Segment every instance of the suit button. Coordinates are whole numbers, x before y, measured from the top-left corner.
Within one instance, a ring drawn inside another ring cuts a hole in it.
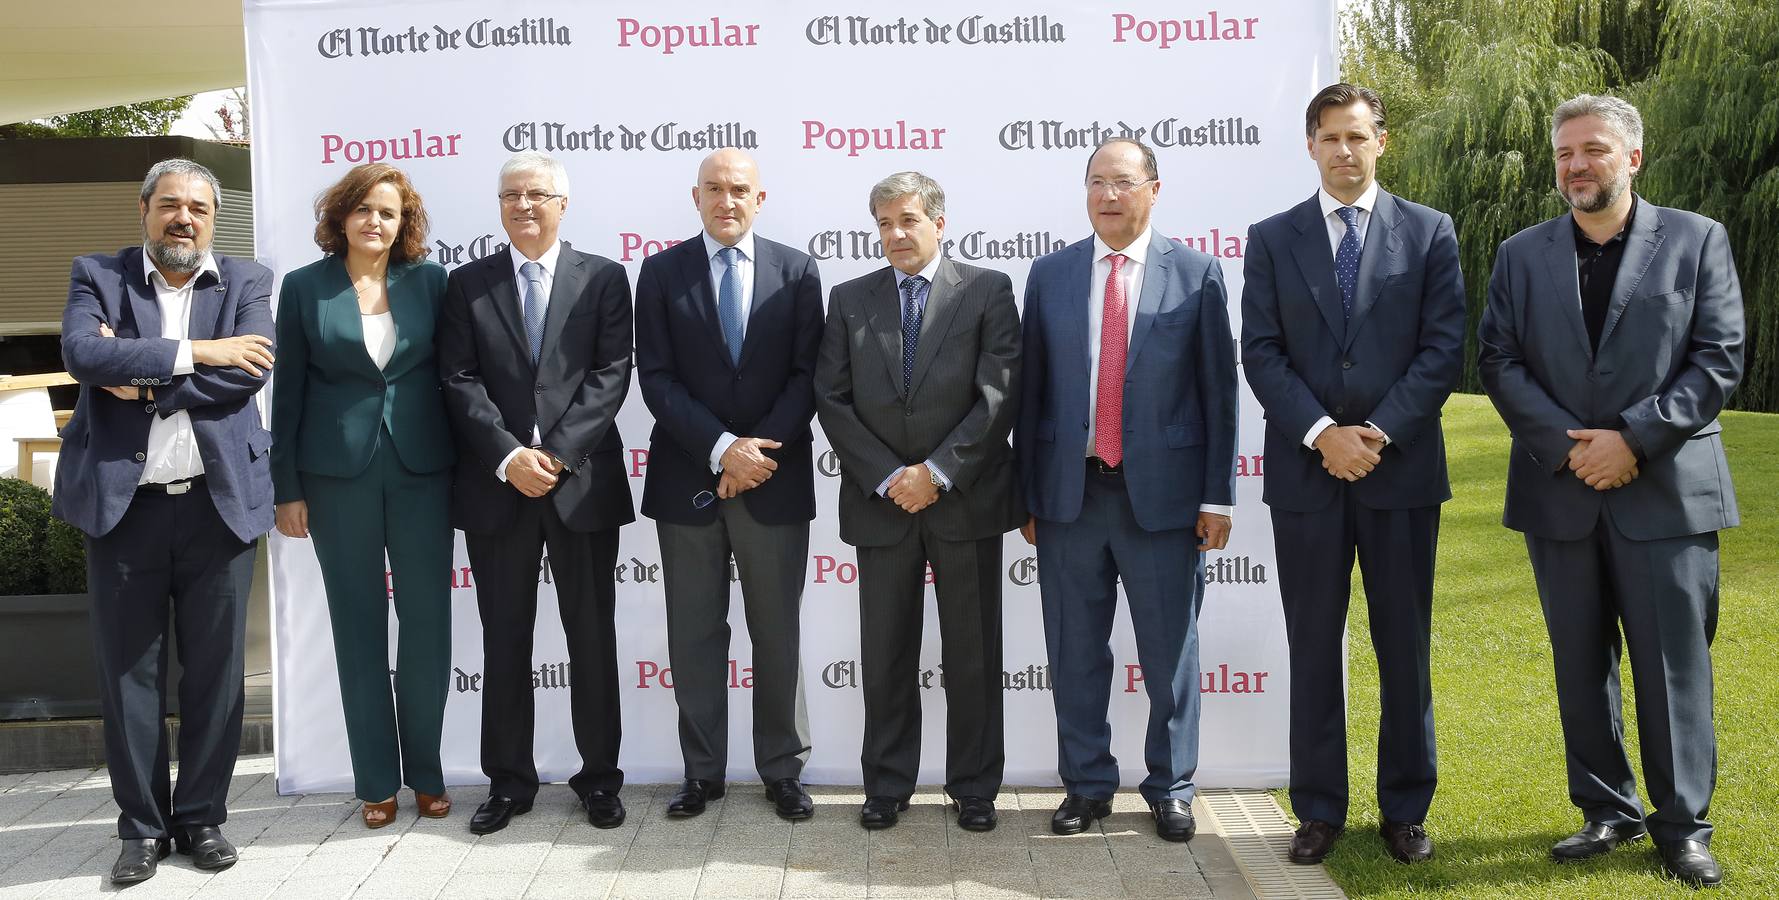
[[[157,408],[153,402],[145,403],[145,412],[151,415],[155,413]]]
[[[1344,406],[1337,406],[1333,411],[1337,414],[1344,414]]]
[[[1353,363],[1349,360],[1343,360],[1342,365],[1343,369],[1350,369],[1353,367]]]
[[[910,407],[905,410],[905,417],[912,417],[914,411]]]
[[[135,461],[142,462],[146,460],[146,454],[143,452],[137,452],[135,455]]]
[[[735,376],[734,380],[738,382],[742,380],[742,376],[739,372]]]
[[[538,384],[534,386],[534,393],[540,394],[544,392],[545,388],[543,384]]]

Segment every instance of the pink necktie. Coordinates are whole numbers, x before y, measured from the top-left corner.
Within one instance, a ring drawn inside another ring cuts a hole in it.
[[[1119,276],[1126,257],[1120,253],[1109,256],[1111,270],[1105,285],[1098,372],[1095,425],[1095,454],[1108,466],[1118,466],[1122,459],[1122,398],[1128,339],[1128,323],[1124,288]]]

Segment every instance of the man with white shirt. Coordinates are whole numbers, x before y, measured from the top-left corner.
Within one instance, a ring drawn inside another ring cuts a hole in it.
[[[491,794],[472,817],[469,830],[480,835],[497,831],[531,809],[540,782],[533,758],[534,712],[532,650],[540,560],[546,546],[573,678],[570,687],[572,729],[583,767],[569,781],[593,826],[613,829],[625,821],[618,761],[621,730],[616,658],[614,573],[620,526],[635,520],[615,417],[628,391],[632,344],[631,294],[625,271],[614,261],[575,250],[557,235],[570,198],[568,176],[558,160],[528,151],[509,158],[500,171],[497,198],[509,248],[457,268],[449,277],[437,341],[447,407],[458,449],[452,501],[453,525],[463,530],[476,581],[484,649],[481,755]]]
[[[803,819],[813,814],[813,802],[799,780],[811,748],[800,657],[800,604],[807,566],[810,521],[815,513],[812,455],[813,378],[822,328],[823,300],[818,269],[809,255],[756,235],[751,225],[766,197],[755,160],[739,149],[722,149],[703,159],[691,194],[705,226],[699,235],[643,260],[636,291],[637,367],[644,400],[655,419],[642,504],[643,514],[656,520],[664,572],[669,646],[686,780],[667,805],[669,817],[695,817],[724,792],[727,765],[730,557],[735,561],[752,645],[753,763],[780,818]]]
[[[1151,228],[1150,217],[1161,187],[1154,151],[1135,139],[1113,137],[1095,149],[1085,171],[1085,200],[1094,236],[1034,261],[1027,283],[1024,310],[1025,373],[1016,444],[1030,517],[1022,534],[1036,545],[1057,722],[1059,771],[1067,793],[1050,824],[1056,834],[1080,833],[1108,814],[1120,777],[1107,718],[1114,660],[1109,646],[1120,580],[1124,588],[1150,707],[1140,788],[1161,839],[1183,843],[1196,833],[1191,808],[1198,752],[1199,692],[1197,620],[1204,592],[1204,551],[1224,548],[1231,529],[1238,408],[1234,349],[1221,270],[1217,260],[1171,241]]]
[[[143,246],[75,259],[62,327],[63,362],[81,387],[56,471],[53,513],[85,533],[106,750],[123,848],[109,875],[119,885],[147,880],[172,846],[202,869],[224,869],[236,861],[236,849],[219,833],[241,734],[244,628],[256,541],[274,522],[269,464],[270,433],[263,429],[255,397],[272,365],[271,273],[254,262],[213,255],[210,249],[221,191],[213,173],[192,161],[171,158],[150,168],[140,194]],[[179,685],[179,779],[171,788],[163,699],[170,609],[182,673]]]
[[[1373,90],[1342,83],[1321,90],[1306,111],[1307,147],[1321,174],[1321,188],[1308,200],[1251,227],[1244,269],[1242,349],[1244,374],[1266,414],[1264,499],[1271,511],[1291,665],[1290,796],[1300,827],[1289,851],[1292,861],[1312,865],[1325,857],[1346,824],[1348,808],[1343,644],[1353,561],[1359,559],[1380,675],[1378,790],[1380,830],[1390,853],[1404,863],[1429,858],[1434,850],[1423,826],[1437,780],[1429,658],[1435,552],[1440,504],[1450,498],[1440,420],[1441,407],[1459,380],[1466,318],[1465,296],[1451,217],[1380,190],[1375,165],[1387,142],[1382,101]]]

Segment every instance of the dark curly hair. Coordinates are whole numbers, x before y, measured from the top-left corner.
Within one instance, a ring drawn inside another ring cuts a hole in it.
[[[375,186],[386,183],[394,186],[401,196],[401,225],[391,253],[391,261],[398,263],[422,259],[430,252],[427,242],[429,224],[421,196],[401,169],[382,163],[366,163],[353,168],[317,198],[315,204],[316,226],[313,238],[323,252],[330,255],[344,253],[347,247],[343,222]]]

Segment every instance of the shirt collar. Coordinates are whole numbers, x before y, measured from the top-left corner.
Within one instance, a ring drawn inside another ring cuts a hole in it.
[[[756,260],[754,236],[750,228],[733,246],[740,251],[743,258],[751,263]],[[718,253],[726,248],[707,232],[700,232],[707,255],[707,260],[714,261]]]
[[[1115,253],[1126,257],[1127,261],[1142,265],[1146,264],[1146,257],[1153,238],[1152,226],[1147,226],[1130,245],[1121,250],[1114,250],[1096,233],[1094,237],[1095,263]]]
[[[1379,184],[1374,180],[1358,198],[1351,204],[1345,204],[1335,198],[1327,192],[1326,188],[1318,188],[1318,193],[1322,214],[1325,218],[1336,214],[1336,210],[1348,205],[1354,206],[1368,214],[1374,210],[1379,190]]]
[[[925,278],[929,286],[935,281],[937,271],[944,257],[942,253],[935,255],[933,259],[918,273],[921,277]],[[892,266],[892,271],[895,276],[896,285],[899,291],[903,282],[911,276]]]
[[[185,288],[194,285],[198,278],[207,272],[220,281],[220,271],[211,250],[206,250],[197,269],[186,283]],[[143,244],[144,280],[148,287],[154,289],[158,287],[156,280],[158,276],[160,285],[167,285],[165,278],[159,271],[148,251],[147,245]],[[168,284],[168,290],[172,289]]]
[[[558,241],[553,243],[536,261],[542,265],[548,276],[552,278],[557,264],[562,242]],[[525,280],[521,272],[523,264],[530,261],[515,247],[509,244],[509,254],[511,259],[515,280],[522,284]]]
[[[1623,227],[1619,232],[1603,244],[1596,244],[1588,237],[1571,213],[1571,220],[1577,247],[1600,247],[1612,244],[1616,241],[1624,241],[1631,230],[1638,207],[1638,198],[1633,192],[1633,201]]]

